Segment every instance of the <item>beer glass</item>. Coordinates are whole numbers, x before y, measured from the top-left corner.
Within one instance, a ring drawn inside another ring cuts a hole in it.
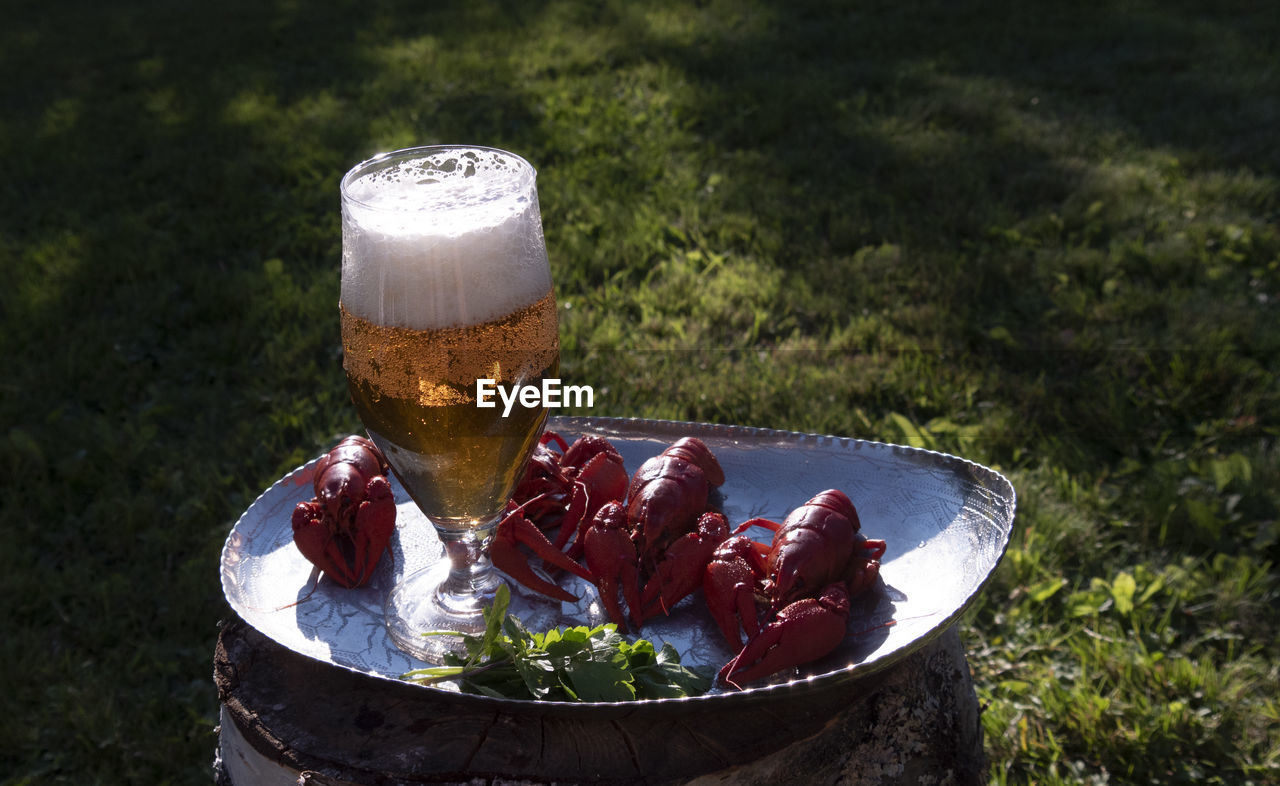
[[[547,420],[547,406],[523,396],[511,406],[478,407],[477,380],[491,380],[496,387],[536,386],[558,374],[559,347],[556,309],[532,165],[516,155],[492,148],[440,146],[414,148],[377,156],[354,167],[341,181],[343,246],[340,310],[346,375],[351,397],[371,439],[382,449],[400,482],[436,529],[447,558],[400,580],[387,597],[386,620],[391,639],[403,650],[424,660],[439,662],[444,651],[458,648],[460,639],[421,635],[431,631],[478,632],[483,629],[482,608],[491,602],[499,582],[488,556],[489,542]]]

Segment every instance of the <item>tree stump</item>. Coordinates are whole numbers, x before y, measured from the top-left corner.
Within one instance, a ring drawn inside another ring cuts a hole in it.
[[[302,783],[325,786],[443,784],[768,784],[799,781],[850,784],[978,784],[987,780],[978,705],[958,632],[952,627],[889,669],[816,690],[799,684],[792,693],[751,702],[668,702],[589,708],[575,705],[531,702],[517,710],[496,710],[471,698],[367,676],[298,655],[238,620],[223,625],[215,652],[214,676],[222,705],[216,771],[219,786],[265,786]]]

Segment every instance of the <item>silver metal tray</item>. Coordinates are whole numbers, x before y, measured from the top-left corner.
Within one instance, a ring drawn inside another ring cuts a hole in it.
[[[658,704],[765,699],[772,694],[802,692],[865,676],[895,664],[950,627],[987,581],[1007,547],[1015,512],[1015,491],[1007,479],[993,470],[959,458],[930,451],[852,439],[754,428],[665,421],[600,418],[552,418],[548,427],[570,440],[586,432],[608,437],[624,457],[629,474],[681,436],[697,436],[708,444],[726,471],[718,502],[733,526],[758,515],[779,521],[815,494],[831,487],[844,491],[857,506],[865,536],[887,540],[879,591],[853,609],[848,636],[835,653],[802,669],[735,691],[716,690],[700,698],[658,700]],[[221,556],[221,582],[229,604],[247,623],[285,647],[303,655],[378,678],[398,680],[402,673],[425,665],[396,649],[383,629],[382,601],[397,576],[442,557],[434,531],[393,477],[392,484],[398,505],[397,534],[370,585],[352,591],[320,578],[293,544],[290,518],[294,505],[311,497],[314,460],[277,481],[255,501],[232,528]],[[672,642],[686,665],[714,672],[733,656],[696,593],[675,607],[671,616],[648,623],[638,634],[657,643]],[[582,599],[577,604],[551,602],[511,584],[536,613],[522,618],[533,629],[605,622],[594,587],[571,576],[560,576],[560,583]],[[422,690],[457,691],[449,682]],[[762,529],[747,534],[766,542],[770,534]],[[475,702],[510,703],[476,695]]]

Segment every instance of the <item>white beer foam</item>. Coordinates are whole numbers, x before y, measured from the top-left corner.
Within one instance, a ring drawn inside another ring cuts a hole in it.
[[[436,154],[429,159],[436,170],[420,159],[344,182],[343,229],[342,302],[348,312],[377,324],[418,329],[457,327],[491,321],[536,302],[552,290],[532,167],[497,151]],[[459,164],[448,170],[451,158]]]

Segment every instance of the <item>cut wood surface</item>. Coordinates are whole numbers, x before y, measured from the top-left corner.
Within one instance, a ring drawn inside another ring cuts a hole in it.
[[[495,705],[463,696],[363,675],[291,652],[238,620],[223,625],[215,654],[214,675],[223,709],[218,771],[219,783],[251,786],[236,780],[236,773],[275,773],[281,781],[320,784],[541,783],[741,783],[816,782],[857,784],[978,783],[986,779],[978,707],[958,633],[952,628],[889,669],[859,679],[749,702],[665,702],[590,708],[541,702]]]

